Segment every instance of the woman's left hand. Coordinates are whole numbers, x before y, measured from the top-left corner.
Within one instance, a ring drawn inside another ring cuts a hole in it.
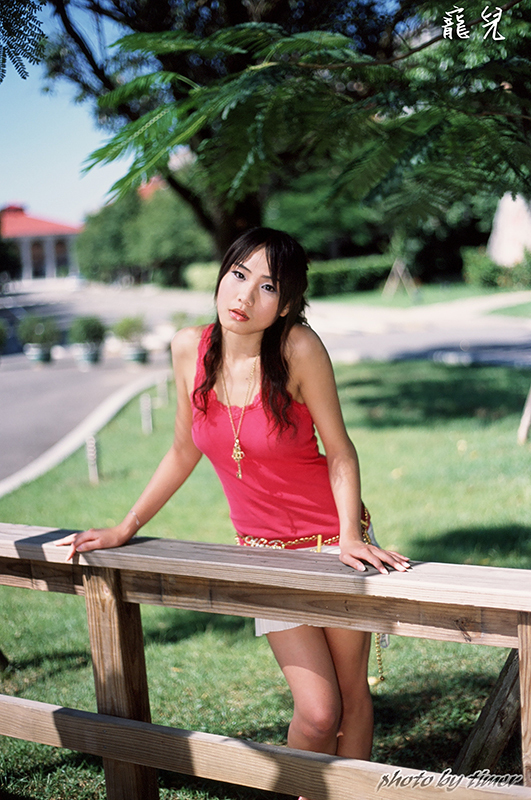
[[[386,550],[382,549],[375,545],[366,543],[362,541],[351,542],[347,545],[341,544],[341,552],[339,557],[341,562],[359,571],[366,571],[367,568],[365,562],[373,566],[382,574],[389,574],[389,567],[402,572],[409,570],[411,566],[408,558],[394,551]]]

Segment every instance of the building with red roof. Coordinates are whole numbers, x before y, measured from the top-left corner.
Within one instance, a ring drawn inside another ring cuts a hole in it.
[[[18,248],[20,259],[20,274],[11,278],[27,280],[42,278],[51,278],[78,274],[78,267],[75,255],[75,241],[83,226],[72,226],[27,215],[24,207],[19,205],[10,205],[0,210],[0,233],[3,240],[13,242]]]

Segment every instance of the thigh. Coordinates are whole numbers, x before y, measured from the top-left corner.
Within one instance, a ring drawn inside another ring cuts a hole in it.
[[[335,671],[342,699],[343,707],[348,706],[349,700],[356,703],[360,696],[369,693],[367,678],[368,662],[371,643],[371,634],[366,632],[335,628],[325,628],[324,632]]]
[[[293,696],[295,706],[303,707],[309,705],[324,705],[338,707],[341,703],[335,667],[326,635],[323,628],[300,625],[293,629],[268,633],[267,637],[274,654],[285,676]]]

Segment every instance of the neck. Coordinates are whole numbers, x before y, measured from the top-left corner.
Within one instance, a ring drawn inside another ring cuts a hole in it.
[[[254,358],[260,354],[261,344],[263,334],[260,333],[247,336],[234,334],[228,331],[222,330],[222,350],[224,362],[234,362]]]

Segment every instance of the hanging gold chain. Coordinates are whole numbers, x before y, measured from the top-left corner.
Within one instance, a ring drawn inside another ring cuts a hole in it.
[[[381,634],[376,632],[374,633],[375,640],[375,654],[377,663],[378,671],[378,678],[380,682],[385,681],[385,677],[383,669],[383,663],[381,647]],[[363,539],[366,544],[371,545],[372,543],[367,528],[362,527],[362,535]]]
[[[245,455],[240,443],[239,439],[244,413],[249,402],[253,384],[253,380],[256,366],[259,356],[257,355],[254,359],[249,376],[246,397],[241,412],[237,430],[235,426],[232,414],[231,406],[223,371],[221,371],[221,377],[226,400],[228,413],[234,437],[234,441],[233,450],[231,455],[237,466],[237,477],[242,480],[241,462]]]

